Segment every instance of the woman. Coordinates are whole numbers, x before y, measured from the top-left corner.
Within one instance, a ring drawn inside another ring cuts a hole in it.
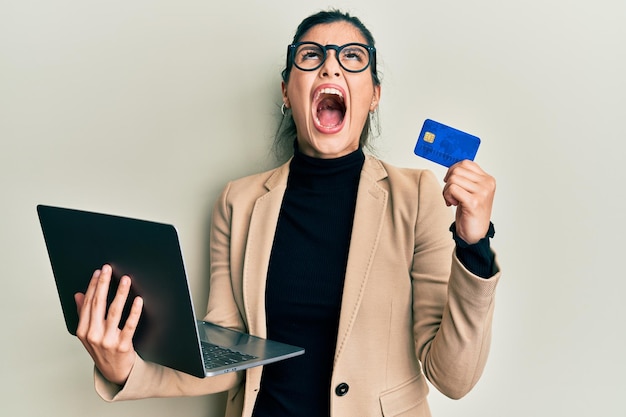
[[[443,394],[459,399],[473,387],[483,371],[489,348],[495,289],[500,273],[488,240],[493,234],[490,219],[496,181],[476,164],[466,160],[451,167],[444,178],[443,196],[436,179],[429,171],[398,169],[363,153],[369,127],[369,114],[376,110],[382,90],[376,73],[374,38],[358,19],[336,10],[313,15],[301,22],[288,53],[281,89],[288,127],[282,130],[293,144],[293,159],[276,169],[228,183],[215,205],[211,234],[211,280],[206,321],[305,347],[306,355],[240,373],[200,379],[141,360],[132,347],[132,337],[143,303],[137,297],[123,330],[118,329],[120,310],[129,292],[130,278],[124,277],[106,320],[103,312],[112,269],[107,265],[95,273],[86,294],[76,296],[81,318],[77,334],[96,363],[96,390],[108,401],[159,396],[197,395],[229,390],[227,410],[228,416],[429,416],[425,375]],[[446,206],[456,206],[455,220]],[[291,116],[296,132],[289,136]]]

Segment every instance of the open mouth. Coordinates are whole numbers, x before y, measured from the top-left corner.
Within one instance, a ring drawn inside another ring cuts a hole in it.
[[[333,87],[320,88],[315,94],[313,104],[315,124],[318,130],[330,133],[333,133],[341,129],[344,119],[346,113],[346,109],[343,92],[337,88]]]

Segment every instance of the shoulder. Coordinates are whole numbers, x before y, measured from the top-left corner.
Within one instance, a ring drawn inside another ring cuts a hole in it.
[[[226,184],[222,191],[220,199],[225,202],[232,201],[255,199],[275,189],[285,189],[289,170],[289,162],[284,164],[272,169],[232,180]]]
[[[433,172],[427,169],[422,169],[399,167],[370,155],[368,155],[364,166],[364,173],[389,191],[402,193],[403,191],[417,193],[439,193],[441,189],[441,185]]]
[[[280,177],[282,172],[288,173],[289,163],[287,162],[277,167],[264,171],[238,178],[230,181],[230,184],[237,187],[245,187],[251,185],[259,185],[264,186],[264,184],[274,178]]]

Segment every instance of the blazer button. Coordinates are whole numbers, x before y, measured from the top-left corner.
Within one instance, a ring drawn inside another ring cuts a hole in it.
[[[340,384],[336,386],[335,391],[336,395],[339,396],[344,396],[348,393],[349,389],[349,385],[346,383],[340,383]]]

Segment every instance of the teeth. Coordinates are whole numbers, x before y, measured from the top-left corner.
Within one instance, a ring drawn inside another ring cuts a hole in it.
[[[329,87],[327,87],[322,89],[317,93],[317,97],[318,99],[321,94],[330,94],[337,95],[342,99],[343,99],[343,95],[341,91],[335,88]]]

